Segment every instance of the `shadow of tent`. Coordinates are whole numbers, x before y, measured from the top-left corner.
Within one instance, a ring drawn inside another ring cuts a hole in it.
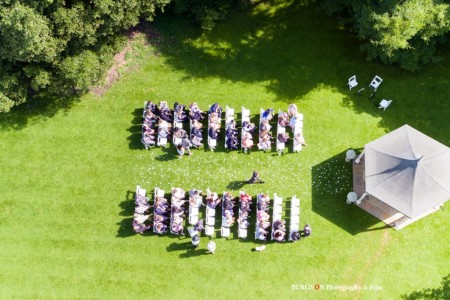
[[[381,222],[371,215],[355,206],[346,204],[346,197],[348,192],[352,191],[352,167],[351,163],[345,163],[346,150],[324,161],[317,164],[312,167],[312,210],[316,213],[353,235],[363,232],[387,228],[383,225],[372,228],[374,225]]]

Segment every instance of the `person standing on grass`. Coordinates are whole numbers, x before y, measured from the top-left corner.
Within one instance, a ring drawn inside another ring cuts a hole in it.
[[[198,234],[197,234],[193,236],[191,242],[195,250],[196,249],[197,249],[200,242],[200,238]]]
[[[309,224],[306,224],[303,229],[303,236],[306,237],[310,236],[312,232],[311,228]]]
[[[252,175],[251,179],[247,180],[246,183],[251,184],[258,182],[259,183],[264,183],[264,181],[262,181],[259,177],[259,173],[256,171],[254,171]]]

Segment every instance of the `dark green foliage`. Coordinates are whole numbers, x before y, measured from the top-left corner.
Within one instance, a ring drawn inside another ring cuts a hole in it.
[[[197,23],[200,24],[203,29],[210,30],[216,25],[216,22],[224,19],[229,11],[234,7],[243,8],[247,7],[251,1],[249,0],[174,0],[173,5],[174,11],[179,14],[183,14],[188,16],[192,20]]]
[[[151,20],[157,8],[161,9],[171,0],[111,0],[89,1],[77,0],[73,1],[57,0],[52,1],[14,0],[4,0],[0,4],[0,112],[8,111],[12,106],[25,102],[28,97],[42,93],[67,94],[77,95],[84,92],[99,80],[110,63],[114,49],[118,45],[116,35],[123,30],[136,25],[143,18]]]
[[[436,54],[437,46],[443,42],[446,34],[450,29],[450,5],[448,1],[434,0],[390,0],[386,1],[354,0],[325,0],[322,5],[328,13],[337,14],[353,24],[353,29],[364,42],[361,48],[367,53],[368,59],[378,58],[387,63],[398,63],[401,67],[411,71],[419,69],[422,65],[440,59]]]

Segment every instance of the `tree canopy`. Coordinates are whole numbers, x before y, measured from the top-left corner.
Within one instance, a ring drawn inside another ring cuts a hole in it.
[[[70,94],[81,94],[98,81],[110,65],[113,54],[117,49],[119,32],[136,25],[143,19],[152,20],[157,10],[163,10],[169,3],[174,12],[185,15],[203,28],[209,30],[232,9],[245,7],[259,1],[251,0],[48,0],[43,1],[27,0],[2,0],[0,4],[0,112],[9,111],[11,107],[25,102],[27,98],[43,92],[61,95]],[[443,0],[322,0],[309,5],[321,5],[330,15],[338,15],[350,23],[358,38],[363,41],[361,49],[366,52],[369,59],[378,58],[385,63],[398,64],[403,68],[414,71],[426,63],[438,60],[437,46],[445,41],[445,35],[450,31],[450,2]]]
[[[361,0],[324,0],[323,5],[328,13],[344,15],[352,23],[354,31],[363,42],[362,49],[366,52],[369,59],[379,58],[385,63],[397,63],[403,68],[413,71],[419,69],[422,65],[440,59],[436,54],[437,45],[445,41],[445,34],[450,31],[450,5],[448,1],[436,0],[387,0],[383,1]]]
[[[65,0],[42,1],[26,0],[4,0],[0,4],[0,112],[8,111],[12,106],[22,103],[31,95],[44,91],[59,93],[83,93],[102,76],[104,70],[109,64],[117,43],[115,37],[121,30],[129,28],[139,23],[142,18],[149,20],[153,18],[157,9],[163,9],[171,0],[99,0],[91,1],[75,0],[71,1]]]

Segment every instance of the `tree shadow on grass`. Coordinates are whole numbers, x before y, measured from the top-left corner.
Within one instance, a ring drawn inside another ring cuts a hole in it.
[[[378,228],[370,228],[381,221],[377,219],[365,211],[359,208],[355,205],[350,205],[346,204],[346,195],[353,190],[352,167],[351,163],[345,163],[346,150],[312,167],[312,210],[349,233],[353,235],[363,232],[387,228],[384,224]]]
[[[440,287],[433,289],[430,288],[421,290],[422,291],[415,291],[408,295],[402,295],[401,299],[410,300],[420,300],[418,299],[425,300],[445,300],[450,299],[450,275],[446,275],[448,276],[443,277]]]
[[[151,26],[161,33],[157,41],[149,40],[165,58],[170,66],[187,74],[183,80],[210,78],[216,78],[237,83],[256,84],[264,86],[269,93],[275,96],[275,101],[300,103],[308,94],[325,89],[342,94],[344,98],[343,104],[358,113],[366,113],[380,117],[380,126],[393,130],[406,123],[446,144],[450,144],[450,136],[443,130],[446,120],[450,119],[450,91],[447,87],[450,74],[450,59],[444,59],[438,64],[423,67],[419,74],[407,72],[394,65],[386,65],[377,61],[367,62],[365,53],[359,50],[361,43],[350,30],[319,9],[316,3],[309,1],[294,1],[259,3],[255,7],[244,12],[231,12],[226,21],[220,24],[210,32],[203,32],[199,29],[188,25],[186,21],[170,16],[160,16]],[[385,79],[370,103],[369,94],[357,96],[357,91],[363,87],[368,92],[368,86],[375,74]],[[359,85],[350,92],[346,85],[347,79],[353,75],[357,75]],[[391,106],[385,111],[374,107],[383,99],[393,99]],[[450,43],[441,47],[441,54],[447,57],[450,52]],[[255,100],[249,92],[247,101]],[[421,109],[425,107],[432,107],[436,109]]]
[[[0,130],[21,130],[32,124],[44,121],[53,117],[59,112],[68,113],[74,104],[78,103],[80,99],[79,97],[56,97],[48,96],[46,97],[36,97],[22,104],[12,108],[10,112],[6,113],[0,113]]]

